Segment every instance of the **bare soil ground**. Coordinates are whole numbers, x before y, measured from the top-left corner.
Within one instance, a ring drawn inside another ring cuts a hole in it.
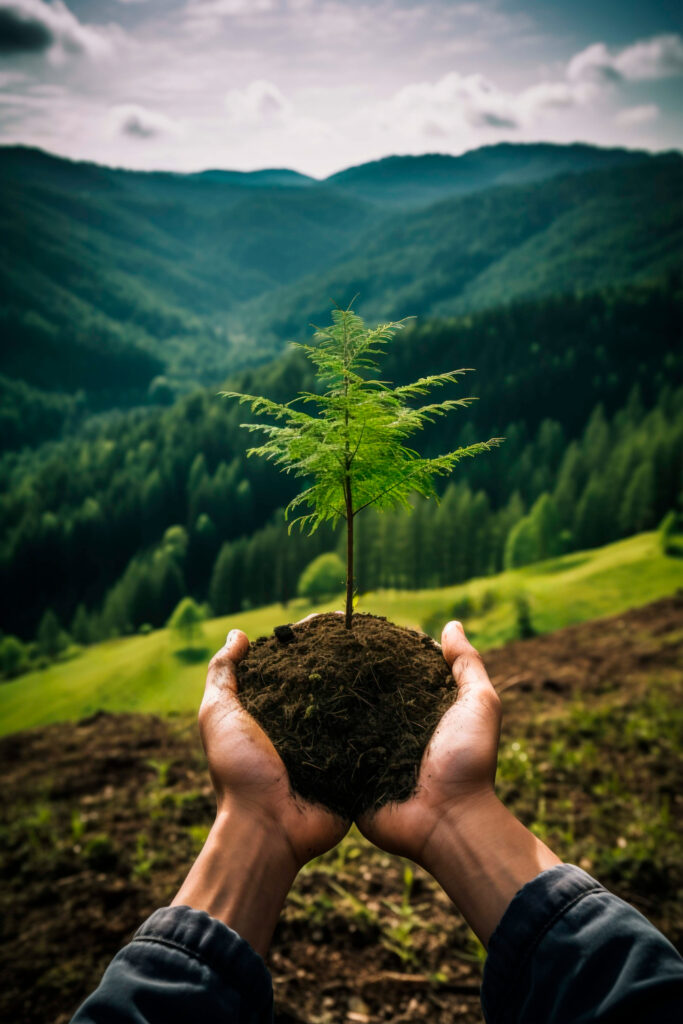
[[[0,813],[0,955],[4,982],[0,990],[0,1019],[15,1022],[64,1024],[97,981],[111,957],[152,910],[170,900],[203,841],[212,819],[213,800],[193,719],[99,714],[86,720],[15,734],[0,741],[0,773],[3,795]],[[683,689],[683,598],[679,595],[611,619],[584,624],[487,653],[486,662],[503,699],[505,715],[499,772],[499,795],[566,860],[579,863],[642,911],[678,945],[683,938],[679,822],[683,820],[680,778],[681,716]],[[419,868],[375,851],[353,831],[337,850],[316,861],[300,874],[277,931],[270,957],[280,1024],[478,1022],[482,950],[448,900]]]

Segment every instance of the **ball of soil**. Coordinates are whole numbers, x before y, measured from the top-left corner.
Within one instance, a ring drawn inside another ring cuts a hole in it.
[[[277,628],[273,637],[257,639],[237,667],[238,689],[242,704],[266,731],[285,764],[294,791],[309,800],[323,804],[346,818],[353,818],[367,810],[408,799],[415,790],[422,755],[441,716],[455,698],[457,689],[439,646],[426,636],[371,615],[354,615],[352,629],[347,631],[341,614],[322,614],[300,624]]]

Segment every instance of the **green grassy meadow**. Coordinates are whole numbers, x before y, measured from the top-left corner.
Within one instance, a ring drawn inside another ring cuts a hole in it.
[[[667,595],[683,585],[683,560],[662,555],[656,533],[645,533],[598,549],[570,554],[556,559],[448,588],[416,591],[382,591],[362,595],[356,609],[384,616],[413,629],[453,617],[454,607],[469,597],[472,613],[463,617],[470,636],[482,651],[502,644],[515,636],[515,596],[523,592],[529,600],[534,628],[539,632],[549,632],[567,625],[619,613]],[[205,658],[188,664],[176,655],[177,640],[165,629],[148,635],[117,638],[81,651],[71,658],[0,685],[0,735],[60,721],[75,720],[99,710],[167,713],[198,708],[204,684]],[[252,638],[271,632],[276,624],[299,618],[313,610],[308,604],[296,600],[286,608],[277,604],[205,622],[204,627],[206,658],[221,646],[229,629],[239,626]],[[315,609],[326,612],[341,607],[341,597]]]

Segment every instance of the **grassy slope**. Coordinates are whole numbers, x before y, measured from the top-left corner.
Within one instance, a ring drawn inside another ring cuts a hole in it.
[[[583,621],[617,613],[666,595],[683,586],[683,561],[661,555],[656,534],[647,533],[589,552],[571,554],[546,563],[444,589],[419,591],[386,591],[363,595],[358,609],[386,616],[401,624],[417,628],[438,614],[448,619],[454,602],[469,594],[475,605],[485,591],[495,591],[498,601],[488,613],[467,620],[468,629],[482,650],[505,642],[514,634],[514,595],[522,589],[530,598],[535,626],[542,633]],[[170,712],[197,708],[204,683],[204,663],[182,664],[174,654],[174,639],[164,630],[149,635],[118,639],[97,646],[68,661],[0,685],[0,733],[81,717],[98,710]],[[274,625],[308,613],[309,607],[295,601],[287,610],[275,605],[210,621],[205,627],[207,654],[221,645],[229,629],[240,625],[252,638],[271,631]],[[319,608],[325,611],[339,606],[339,599]]]

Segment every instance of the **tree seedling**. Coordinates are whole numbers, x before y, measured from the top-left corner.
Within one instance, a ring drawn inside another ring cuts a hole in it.
[[[376,377],[379,368],[374,358],[404,325],[405,321],[382,324],[371,330],[350,307],[332,309],[332,325],[315,333],[316,345],[299,345],[315,365],[320,393],[302,392],[293,401],[283,405],[266,398],[229,391],[220,394],[249,404],[253,413],[271,416],[277,423],[243,423],[247,430],[265,433],[265,443],[249,449],[247,454],[261,456],[309,483],[288,505],[285,517],[305,506],[310,510],[291,521],[312,533],[323,522],[346,523],[346,585],[345,626],[352,628],[354,582],[353,564],[355,516],[371,506],[383,511],[396,506],[411,510],[410,497],[416,493],[427,498],[436,496],[435,478],[450,474],[459,460],[487,451],[501,442],[498,438],[466,446],[432,458],[424,458],[406,444],[408,438],[454,408],[468,406],[474,399],[462,398],[421,405],[413,403],[434,388],[454,383],[467,370],[461,369],[421,378],[411,384],[394,387]],[[293,406],[296,402],[317,407],[315,416]]]

